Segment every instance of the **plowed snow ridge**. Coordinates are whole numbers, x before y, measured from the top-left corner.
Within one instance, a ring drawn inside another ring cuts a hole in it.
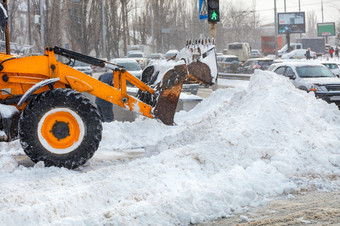
[[[297,90],[288,80],[268,72],[256,72],[251,79],[247,89],[230,89],[218,90],[189,112],[181,112],[175,116],[176,126],[166,126],[155,120],[139,118],[133,123],[116,122],[104,124],[103,139],[94,158],[78,170],[70,170],[55,168],[45,168],[40,162],[33,167],[18,166],[12,155],[23,153],[19,143],[1,144],[0,171],[0,225],[167,225],[196,223],[232,214],[263,203],[278,196],[289,196],[301,190],[339,190],[340,183],[340,112],[336,106],[315,98],[313,94]],[[144,147],[149,157],[118,161],[111,159],[109,153],[115,150],[126,150],[134,147]]]

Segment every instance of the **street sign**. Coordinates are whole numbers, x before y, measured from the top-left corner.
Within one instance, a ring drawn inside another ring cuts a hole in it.
[[[207,19],[208,19],[207,6],[207,0],[200,0],[199,3],[199,18],[200,20]]]

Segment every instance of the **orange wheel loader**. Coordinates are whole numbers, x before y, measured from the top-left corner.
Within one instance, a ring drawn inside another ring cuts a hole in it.
[[[0,140],[7,142],[19,138],[24,151],[33,162],[43,161],[46,166],[55,166],[73,169],[82,165],[93,156],[98,147],[101,140],[102,122],[95,105],[81,93],[85,92],[120,106],[130,111],[134,111],[146,117],[158,119],[168,125],[172,124],[183,82],[196,82],[212,85],[216,79],[217,73],[215,50],[212,42],[205,40],[190,42],[178,55],[178,61],[160,63],[146,68],[143,73],[142,82],[118,65],[113,65],[108,62],[65,49],[58,47],[46,47],[43,55],[12,55],[9,48],[8,27],[5,22],[7,1],[3,1],[2,10],[0,17],[2,27],[6,34],[6,53],[0,53]],[[56,55],[68,58],[70,63],[75,60],[80,61],[96,66],[105,67],[111,69],[114,83],[113,87],[79,71],[64,63],[57,60]],[[139,88],[137,97],[128,95],[126,85],[127,81]]]

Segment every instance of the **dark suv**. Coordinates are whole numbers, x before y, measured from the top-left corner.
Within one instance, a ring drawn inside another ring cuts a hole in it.
[[[268,69],[270,65],[274,63],[274,61],[273,59],[265,58],[253,58],[246,61],[241,69],[241,72],[244,73],[250,74],[254,73],[254,71],[255,69],[266,70]]]

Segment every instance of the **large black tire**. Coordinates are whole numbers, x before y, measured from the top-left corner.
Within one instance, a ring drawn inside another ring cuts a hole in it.
[[[26,154],[30,157],[33,162],[43,161],[46,166],[64,167],[69,169],[73,169],[84,164],[89,159],[93,156],[98,147],[101,140],[102,125],[100,117],[96,108],[86,97],[79,93],[70,89],[54,89],[42,93],[36,96],[26,107],[21,114],[19,122],[19,136],[21,144]]]

